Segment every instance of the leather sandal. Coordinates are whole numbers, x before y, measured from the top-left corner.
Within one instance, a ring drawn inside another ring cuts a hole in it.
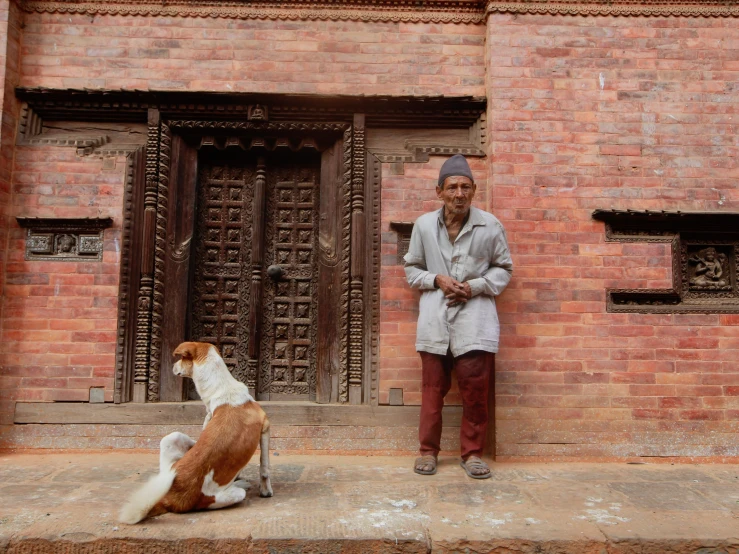
[[[478,457],[476,456],[470,456],[466,461],[462,460],[460,464],[463,468],[469,477],[476,479],[489,479],[492,475],[490,471],[489,466]],[[471,469],[481,469],[483,468],[488,469],[488,473],[477,474],[473,473]]]
[[[436,474],[437,470],[437,457],[432,455],[424,455],[416,458],[414,466],[414,472],[421,475],[432,475]],[[432,465],[432,470],[425,470],[419,468],[426,465]]]

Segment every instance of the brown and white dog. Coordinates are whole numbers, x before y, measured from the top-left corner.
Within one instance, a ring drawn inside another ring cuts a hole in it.
[[[120,522],[134,524],[148,517],[168,512],[180,513],[202,509],[217,509],[238,503],[244,500],[249,483],[235,479],[260,446],[260,497],[273,496],[270,479],[269,452],[270,426],[265,413],[250,395],[247,386],[233,378],[215,346],[207,343],[186,342],[179,345],[173,354],[182,356],[173,367],[174,374],[193,379],[196,389],[208,410],[202,434],[197,442],[183,433],[175,432],[164,437],[160,444],[160,472],[135,493],[121,511]]]

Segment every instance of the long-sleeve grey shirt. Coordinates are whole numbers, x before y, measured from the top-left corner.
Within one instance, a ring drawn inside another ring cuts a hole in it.
[[[494,353],[498,351],[500,328],[494,298],[502,292],[510,281],[513,266],[503,226],[496,217],[487,212],[471,206],[468,220],[460,231],[454,243],[450,242],[443,216],[443,209],[422,215],[414,225],[408,252],[405,256],[405,271],[410,287],[422,290],[417,331],[416,350],[445,355],[449,349],[455,357],[473,350],[480,350]],[[461,282],[469,282],[473,297],[467,302],[448,307],[443,291],[434,287],[434,281],[437,274],[447,275]]]

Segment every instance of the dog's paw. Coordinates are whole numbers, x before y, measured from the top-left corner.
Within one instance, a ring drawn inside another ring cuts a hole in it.
[[[273,495],[273,491],[271,486],[271,482],[267,479],[266,483],[261,483],[260,486],[260,496],[264,498],[272,497]]]
[[[247,481],[242,479],[237,479],[239,480],[234,481],[233,486],[243,489],[245,491],[249,490],[251,488],[251,484]]]

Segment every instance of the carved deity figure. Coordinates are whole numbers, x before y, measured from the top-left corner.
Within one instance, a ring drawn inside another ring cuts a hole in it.
[[[73,248],[75,247],[76,241],[75,237],[71,235],[66,234],[60,236],[58,240],[58,246],[59,252],[64,253],[68,253],[72,252]]]
[[[697,288],[715,288],[727,286],[728,282],[724,276],[724,269],[723,264],[726,260],[726,255],[722,253],[717,253],[716,249],[712,247],[708,247],[698,252],[696,256],[690,258],[689,261],[696,265],[694,276],[690,281],[691,285]]]
[[[266,113],[264,109],[261,105],[257,104],[251,108],[249,115],[249,119],[259,121],[266,120]]]

